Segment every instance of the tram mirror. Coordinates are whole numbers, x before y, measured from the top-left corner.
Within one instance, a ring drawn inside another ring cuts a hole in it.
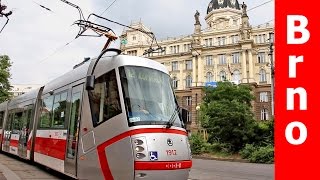
[[[86,90],[94,90],[94,86],[95,76],[93,75],[89,75],[91,76],[87,76],[86,79]]]

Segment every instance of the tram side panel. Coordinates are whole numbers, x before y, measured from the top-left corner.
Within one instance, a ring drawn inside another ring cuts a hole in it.
[[[132,149],[132,143],[130,137],[127,133],[129,131],[124,108],[121,104],[118,83],[119,79],[116,75],[116,70],[112,70],[99,77],[95,81],[95,86],[93,91],[84,91],[84,96],[82,114],[82,118],[80,132],[80,136],[78,170],[80,179],[134,179],[134,163]]]
[[[0,152],[2,149],[3,144],[4,132],[4,128],[6,120],[7,112],[7,102],[3,102],[5,103],[1,103],[0,106]]]
[[[5,111],[3,110],[1,111],[0,109],[0,152],[2,148],[2,140],[3,128],[2,130],[4,122],[4,117]]]
[[[34,161],[41,164],[58,171],[64,173],[64,162],[66,153],[67,131],[66,127],[67,111],[67,103],[68,91],[64,89],[61,91],[54,94],[47,93],[41,98],[43,99],[42,106],[40,109],[40,117],[36,133],[34,149]]]

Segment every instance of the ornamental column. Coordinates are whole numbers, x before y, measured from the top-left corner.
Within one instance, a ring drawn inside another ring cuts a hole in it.
[[[248,50],[248,54],[249,66],[249,80],[250,82],[254,82],[254,71],[253,64],[252,51],[250,50]]]
[[[242,53],[242,60],[241,64],[242,76],[242,83],[246,83],[247,81],[246,82],[247,77],[247,73],[246,62],[246,50],[243,50]]]

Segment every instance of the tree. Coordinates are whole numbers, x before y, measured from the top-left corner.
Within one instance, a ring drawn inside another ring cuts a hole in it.
[[[10,71],[11,64],[10,62],[10,58],[6,55],[0,55],[0,103],[5,101],[8,100],[11,96],[13,94],[8,91],[12,88],[11,87],[9,80],[10,76],[11,76]]]
[[[251,93],[251,88],[247,85],[235,85],[229,82],[219,82],[217,88],[212,88],[210,87],[205,89],[205,93],[204,102],[201,106],[201,114],[202,126],[207,129],[209,135],[208,142],[213,143],[222,143],[228,145],[231,152],[237,152],[244,147],[246,143],[249,143],[254,135],[254,131],[255,123],[254,116],[252,112],[252,107],[251,103],[254,97]]]

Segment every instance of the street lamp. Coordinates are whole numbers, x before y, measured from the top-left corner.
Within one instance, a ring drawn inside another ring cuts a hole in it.
[[[196,106],[197,118],[197,122],[198,128],[202,127],[200,125],[199,115],[200,107],[199,105],[198,105]],[[199,129],[199,130],[200,130],[201,129]]]
[[[274,116],[274,69],[273,56],[274,36],[274,32],[270,32],[269,35],[269,40],[270,44],[269,49],[270,47],[270,54],[269,52],[270,58],[271,74],[271,97],[272,101],[271,99],[272,112],[272,116]]]

